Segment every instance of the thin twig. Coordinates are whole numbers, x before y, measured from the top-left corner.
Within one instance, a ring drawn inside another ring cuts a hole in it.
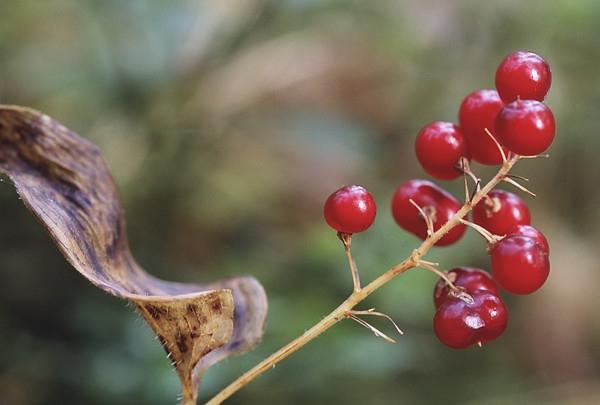
[[[481,179],[475,175],[470,166],[469,160],[465,157],[461,157],[459,165],[459,169],[463,172],[464,183],[465,193],[465,203],[470,203],[476,193],[480,191],[481,187]],[[468,183],[466,176],[468,176],[473,180],[474,184],[474,189],[472,193],[469,192]]]
[[[463,173],[467,175],[472,179],[476,186],[480,184],[481,180],[480,178],[476,176],[472,169],[471,169],[469,160],[465,157],[461,157],[459,165],[459,168]]]
[[[431,266],[438,267],[439,265],[439,263],[438,262],[434,262],[423,260],[425,259],[421,259],[417,261],[419,264],[423,263]]]
[[[511,174],[510,173],[505,176],[508,178],[512,178],[517,180],[521,180],[527,182],[531,181],[530,180],[529,178],[519,175],[513,174]]]
[[[398,333],[400,335],[404,335],[404,333],[399,327],[396,323],[389,315],[376,311],[374,307],[365,311],[357,311],[355,310],[351,311],[353,314],[358,315],[370,315],[382,317],[388,320],[394,327]]]
[[[467,176],[467,174],[463,171],[464,188],[465,196],[465,203],[467,203],[469,202],[471,198],[471,194],[469,190]]]
[[[467,220],[461,219],[460,222],[461,223],[465,225],[470,227],[476,231],[487,240],[488,243],[492,244],[498,241],[503,238],[503,236],[495,235],[489,231],[485,228],[479,225],[474,223]]]
[[[458,289],[445,273],[439,270],[436,266],[429,262],[423,261],[425,260],[420,260],[417,265],[417,267],[419,267],[429,271],[433,273],[438,276],[445,281],[445,282],[452,290],[457,291]]]
[[[375,327],[364,320],[355,315],[355,311],[349,311],[346,316],[351,319],[368,329],[377,337],[381,337],[382,338],[390,343],[396,343],[396,341],[392,338],[388,336]]]
[[[524,156],[520,156],[520,159],[531,159],[544,158],[548,158],[551,156],[548,154],[540,154],[538,155]]]
[[[426,224],[428,237],[429,237],[434,233],[434,229],[433,222],[430,216],[425,212],[423,208],[418,205],[413,199],[409,199],[409,201],[418,211],[421,216],[424,220]]]
[[[348,312],[378,289],[406,271],[417,266],[418,262],[434,245],[438,241],[464,218],[472,208],[501,181],[505,178],[520,157],[515,155],[505,162],[495,176],[475,195],[471,204],[466,204],[453,216],[418,247],[409,258],[394,266],[365,286],[360,291],[354,292],[335,309],[304,333],[269,356],[231,383],[206,403],[209,405],[215,405],[221,403],[269,369],[301,348],[319,336],[334,325],[345,318]]]
[[[502,158],[503,163],[506,163],[507,161],[508,160],[503,148],[499,142],[494,136],[488,128],[483,129],[486,133],[493,141],[497,147]]]
[[[475,196],[480,189],[480,182],[476,184],[476,187],[472,194],[471,194],[469,202],[474,205],[473,202],[473,200]]]
[[[531,191],[519,183],[515,180],[509,177],[506,177],[503,181],[513,185],[522,191],[532,196],[532,197],[536,197],[536,194]]]

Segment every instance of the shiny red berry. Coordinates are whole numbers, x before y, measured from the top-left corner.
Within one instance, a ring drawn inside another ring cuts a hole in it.
[[[392,198],[391,208],[393,217],[399,226],[423,240],[427,238],[427,228],[426,223],[415,206],[410,203],[410,199],[420,206],[432,221],[434,230],[438,229],[443,225],[461,208],[462,204],[453,196],[430,181],[417,179],[407,181],[397,188]],[[465,225],[459,224],[454,227],[436,243],[436,246],[446,246],[454,243],[460,239],[465,231]]]
[[[541,231],[534,227],[530,225],[518,225],[507,232],[507,236],[512,236],[517,235],[526,236],[532,238],[542,246],[546,252],[549,252],[549,244],[546,238]]]
[[[327,200],[324,207],[324,215],[327,222],[331,227],[339,232],[351,234],[361,232],[370,227],[374,221],[376,214],[376,204],[374,199],[370,193],[363,187],[358,185],[351,185],[340,188],[330,195]]]
[[[480,89],[471,93],[465,98],[461,104],[459,112],[459,119],[460,127],[468,146],[468,150],[471,158],[480,163],[488,165],[497,165],[502,163],[502,157],[495,142],[492,139],[485,131],[487,128],[495,137],[495,120],[498,113],[504,105],[496,90]]]
[[[489,273],[479,268],[465,267],[459,267],[448,271],[446,274],[456,287],[462,288],[466,293],[471,294],[478,290],[489,291],[495,295],[499,295],[499,290],[496,283]],[[445,280],[440,278],[434,288],[433,298],[435,307],[437,308],[450,297],[455,297]]]
[[[523,51],[517,51],[506,56],[500,64],[497,70],[495,79],[496,87],[502,99],[506,102],[511,102],[519,98],[523,100],[530,99],[542,101],[546,95],[551,85],[552,76],[549,65],[541,56],[531,52]]]
[[[436,121],[429,124],[421,129],[417,136],[415,146],[416,155],[419,161],[427,173],[436,178],[444,180],[450,180],[461,176],[462,172],[457,168],[460,158],[466,155],[466,145],[462,134],[457,126],[449,122]]]
[[[516,225],[529,225],[531,221],[530,212],[525,202],[518,196],[505,190],[495,189],[490,192],[487,197],[484,197],[473,209],[473,221],[477,224],[485,228],[492,233],[500,236],[508,234]]]
[[[461,297],[451,297],[441,304],[435,314],[433,322],[434,331],[439,340],[447,346],[457,349],[463,349],[475,344],[483,344],[500,336],[506,328],[508,320],[508,311],[503,301],[499,296],[488,291],[479,290],[471,293],[472,299]]]
[[[513,235],[504,238],[491,246],[490,251],[492,262],[492,270],[494,277],[500,286],[509,292],[516,294],[529,294],[539,289],[544,283],[548,277],[550,268],[548,253],[535,239],[527,236]]]
[[[505,105],[498,114],[495,123],[495,128],[498,139],[507,149],[517,154],[527,156],[541,154],[551,145],[555,135],[555,121],[552,111],[544,104],[538,101],[532,100],[517,100]]]

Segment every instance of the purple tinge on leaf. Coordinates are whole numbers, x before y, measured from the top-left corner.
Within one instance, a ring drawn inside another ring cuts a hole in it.
[[[113,295],[133,302],[152,328],[174,365],[181,380],[184,398],[195,401],[200,378],[204,371],[213,364],[231,355],[252,349],[261,339],[267,312],[267,302],[264,290],[256,279],[245,276],[221,280],[208,284],[189,284],[170,282],[158,279],[145,272],[135,261],[130,251],[126,234],[124,215],[115,185],[107,166],[97,147],[77,135],[46,115],[27,108],[11,106],[0,106],[0,170],[10,177],[24,203],[48,231],[60,250],[75,269],[96,286]]]

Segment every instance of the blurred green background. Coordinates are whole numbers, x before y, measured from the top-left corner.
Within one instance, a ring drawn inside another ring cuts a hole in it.
[[[362,308],[376,307],[394,317],[407,334],[392,346],[347,320],[234,396],[230,404],[394,404],[600,404],[600,336],[597,245],[600,232],[599,144],[600,76],[600,1],[532,1],[319,1],[313,0],[167,1],[19,0],[0,4],[0,103],[23,104],[44,111],[100,146],[109,163],[123,196],[134,254],[147,270],[168,280],[205,281],[245,272],[256,276],[266,288],[271,308],[264,340],[255,351],[215,366],[206,375],[200,395],[205,400],[253,364],[316,322],[343,299],[352,286],[341,245],[322,219],[322,203],[329,193],[347,182],[366,185],[376,196],[380,209],[374,228],[355,238],[353,248],[364,281],[373,278],[408,255],[419,241],[397,228],[388,212],[389,198],[400,181],[425,176],[413,154],[413,138],[421,126],[433,120],[455,120],[461,99],[473,89],[493,86],[494,69],[505,54],[518,49],[533,50],[548,58],[555,79],[547,101],[557,117],[558,135],[548,160],[524,161],[515,172],[533,178],[531,187],[540,197],[529,200],[535,223],[550,238],[552,270],[547,286],[531,297],[507,297],[512,317],[503,337],[479,350],[453,351],[440,345],[431,331],[433,275],[414,269],[378,291]],[[0,182],[0,404],[175,404],[179,384],[159,344],[131,308],[92,286],[67,265],[41,227],[20,203],[9,181]],[[429,258],[448,268],[459,265],[489,266],[483,241],[471,231],[459,244],[432,252]],[[458,195],[461,181],[443,184]],[[480,175],[489,176],[494,169],[475,166]]]

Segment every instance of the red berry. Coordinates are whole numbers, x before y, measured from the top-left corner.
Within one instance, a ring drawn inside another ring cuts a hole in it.
[[[500,64],[496,72],[495,82],[497,90],[501,97],[505,102],[511,102],[519,98],[523,100],[530,99],[542,101],[550,88],[552,79],[549,64],[540,56],[532,52],[518,51],[507,55]]]
[[[426,125],[417,135],[415,147],[416,154],[419,161],[427,173],[436,178],[444,180],[450,180],[461,176],[462,172],[457,168],[460,158],[466,155],[466,146],[462,134],[457,126],[449,122],[444,122],[438,121]]]
[[[548,253],[535,239],[527,236],[514,235],[506,237],[492,245],[490,251],[492,262],[492,271],[495,278],[499,285],[509,292],[516,294],[529,294],[539,289],[545,282],[549,274],[550,267]]]
[[[358,185],[351,185],[340,188],[330,195],[327,200],[324,207],[324,215],[327,222],[331,227],[339,232],[351,234],[361,232],[370,227],[374,221],[376,214],[376,204],[374,199],[370,193],[363,187]]]
[[[459,267],[448,271],[447,276],[453,283],[457,287],[461,287],[466,293],[471,294],[478,290],[489,291],[495,295],[499,295],[499,290],[496,283],[489,273],[479,268],[463,267]],[[434,287],[434,302],[436,309],[450,297],[455,297],[451,289],[441,277]]]
[[[546,252],[549,252],[549,245],[547,240],[543,233],[536,228],[530,225],[517,225],[508,232],[506,236],[520,235],[529,237],[533,239],[543,247]]]
[[[531,217],[528,207],[522,199],[513,193],[503,190],[495,189],[490,192],[487,197],[484,197],[473,209],[473,221],[477,224],[485,228],[492,233],[498,235],[507,235],[516,225],[529,225],[531,221]]]
[[[415,206],[410,203],[410,198],[424,210],[427,215],[432,219],[434,231],[438,229],[443,225],[461,208],[462,204],[453,196],[430,181],[417,179],[407,181],[397,188],[392,198],[391,208],[393,217],[399,226],[423,240],[427,238],[427,228],[426,223]],[[454,243],[461,238],[465,231],[466,226],[459,224],[454,227],[436,243],[436,246],[446,246]]]
[[[518,100],[508,104],[502,108],[497,117],[495,123],[495,128],[498,139],[506,148],[515,153],[521,155],[528,156],[540,154],[546,150],[551,144],[555,135],[555,121],[552,111],[544,104],[538,101],[532,100]]]
[[[502,163],[502,157],[495,142],[492,139],[485,131],[487,128],[495,137],[495,120],[498,113],[504,105],[497,92],[494,90],[481,89],[470,93],[463,101],[460,106],[459,115],[460,128],[463,133],[468,146],[468,150],[471,157],[477,162],[488,165],[497,165]]]
[[[433,324],[435,333],[439,340],[447,346],[457,349],[463,349],[475,344],[483,344],[496,338],[506,329],[508,318],[508,312],[502,298],[488,291],[479,290],[471,293],[472,300],[465,297],[451,297],[441,304],[434,316]]]

